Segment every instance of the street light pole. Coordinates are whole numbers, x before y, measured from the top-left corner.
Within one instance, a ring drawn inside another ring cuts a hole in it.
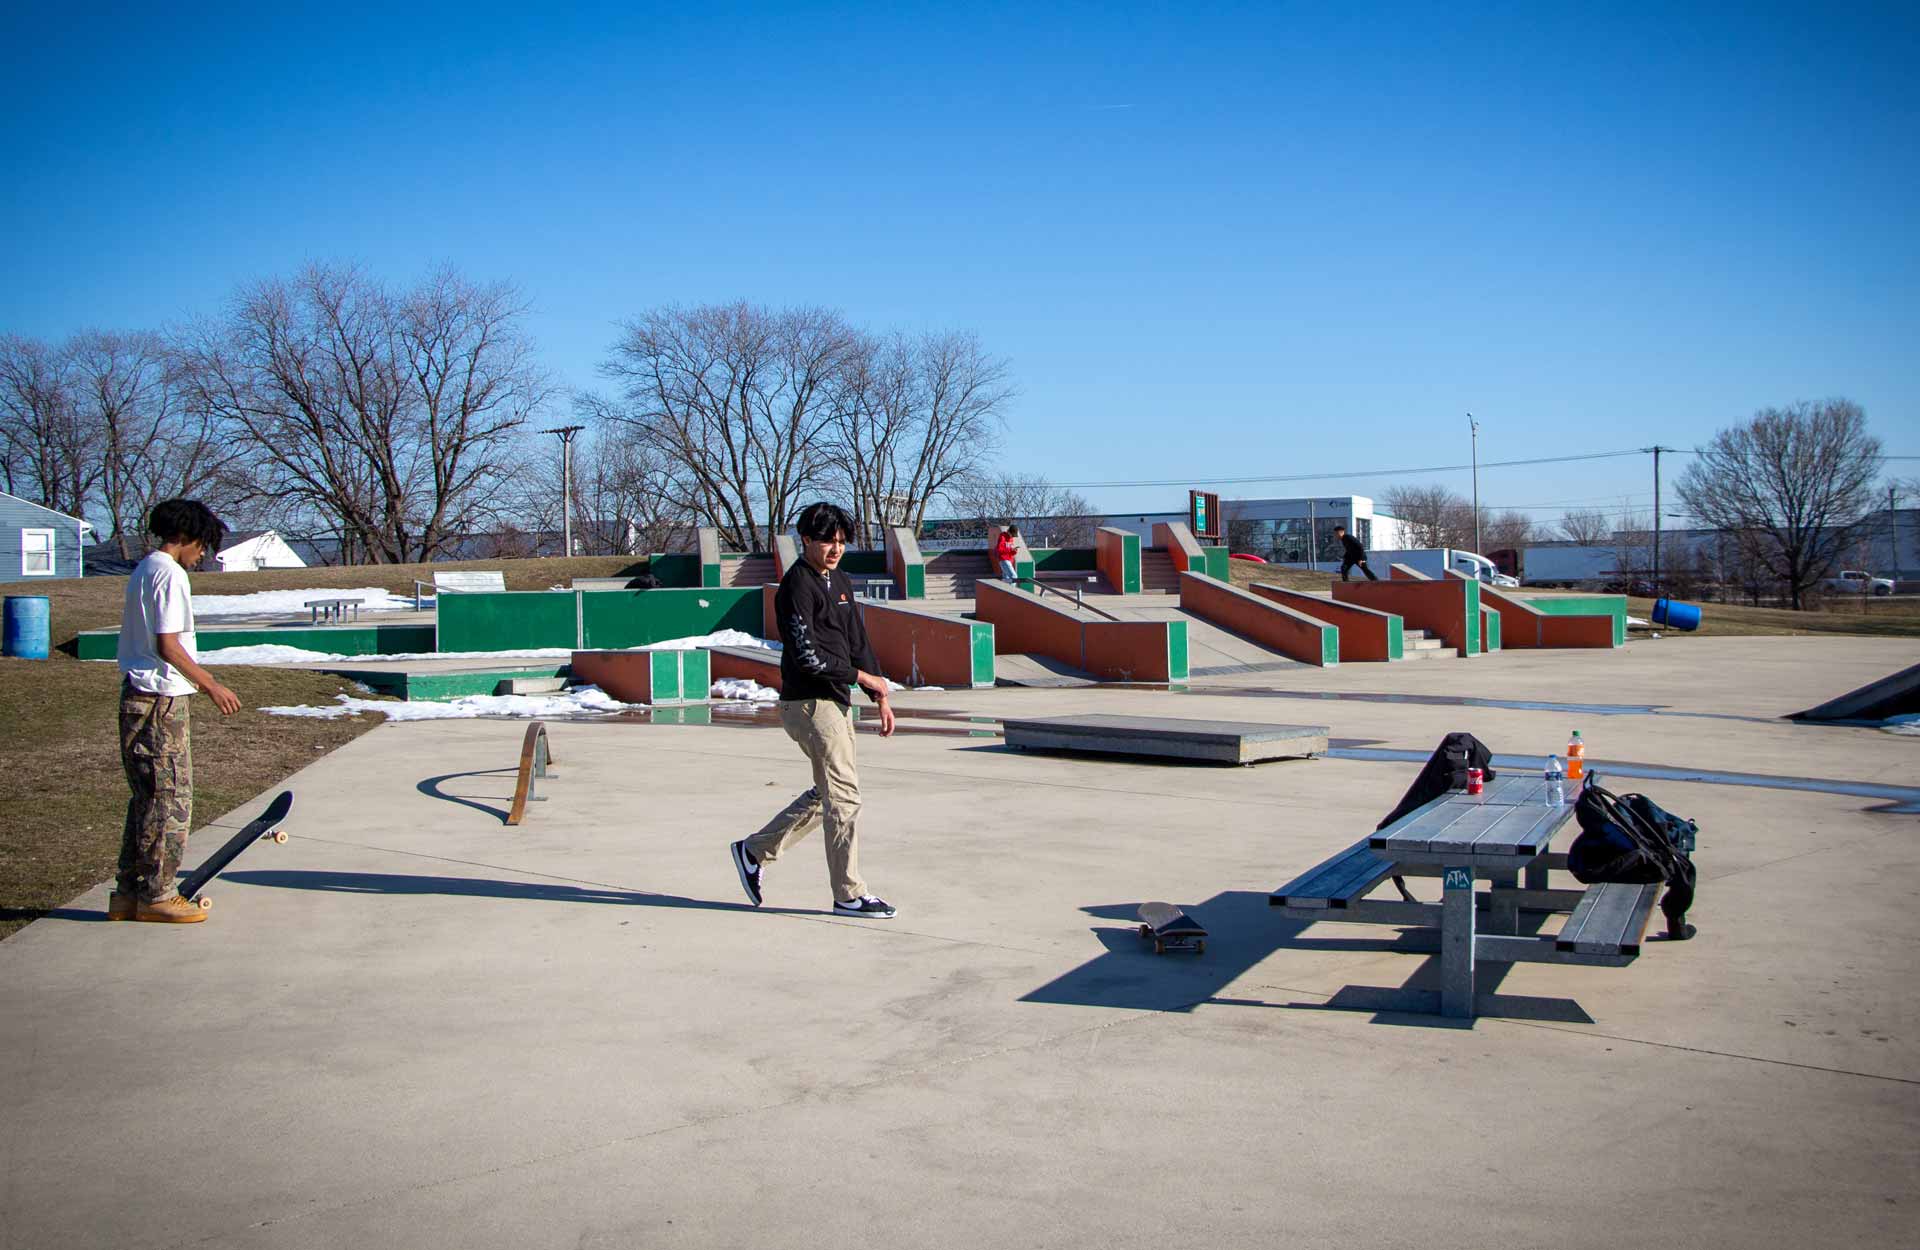
[[[574,437],[585,427],[579,424],[545,430],[541,432],[558,435],[563,443],[563,554],[568,557],[574,555],[571,532],[571,447]]]
[[[1472,447],[1473,487],[1474,550],[1476,554],[1483,554],[1481,550],[1481,522],[1478,498],[1477,471],[1477,435],[1478,425],[1469,411],[1470,434]]]

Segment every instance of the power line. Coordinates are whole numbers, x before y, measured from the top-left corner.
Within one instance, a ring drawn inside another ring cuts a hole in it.
[[[1115,481],[1061,482],[1052,485],[1074,489],[1234,485],[1391,476],[1473,470],[1472,464],[1450,464],[1418,467],[1298,474],[1234,477]],[[1479,468],[1512,467],[1597,460],[1645,454],[1643,449],[1635,448],[1615,451],[1482,463]]]

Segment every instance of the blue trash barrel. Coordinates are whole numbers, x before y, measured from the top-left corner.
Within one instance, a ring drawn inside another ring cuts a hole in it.
[[[1701,619],[1701,609],[1697,606],[1661,598],[1653,604],[1651,616],[1653,623],[1663,625],[1682,631],[1692,631],[1698,629]]]
[[[50,599],[44,596],[6,596],[4,606],[4,634],[0,641],[0,652],[9,657],[32,659],[46,659],[49,655],[50,631]]]

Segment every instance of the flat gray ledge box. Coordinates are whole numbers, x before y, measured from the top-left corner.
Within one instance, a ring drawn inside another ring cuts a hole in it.
[[[1297,725],[1118,715],[1085,715],[1038,719],[1003,720],[1006,743],[1013,747],[1133,755],[1170,759],[1240,764],[1285,758],[1310,758],[1327,752],[1329,727],[1321,725]]]

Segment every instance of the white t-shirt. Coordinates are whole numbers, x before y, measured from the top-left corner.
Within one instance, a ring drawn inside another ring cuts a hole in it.
[[[189,578],[186,570],[170,555],[156,550],[140,562],[128,581],[117,655],[119,668],[134,690],[175,697],[195,693],[196,687],[177,668],[162,661],[157,649],[157,634],[176,634],[187,655],[198,662]]]

